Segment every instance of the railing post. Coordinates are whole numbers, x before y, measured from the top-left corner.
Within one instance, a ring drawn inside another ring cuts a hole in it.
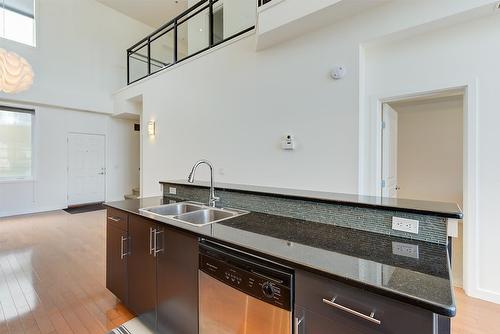
[[[178,59],[178,44],[177,46],[178,38],[178,31],[177,20],[178,19],[174,20],[174,52],[173,63],[176,63]]]
[[[214,27],[213,12],[213,0],[209,0],[209,41],[209,45],[211,48],[214,44],[213,31]]]
[[[148,37],[147,43],[147,47],[148,63],[148,75],[152,74],[151,73],[151,41],[150,43],[151,37]]]
[[[130,50],[127,50],[127,85],[131,84],[130,83]]]

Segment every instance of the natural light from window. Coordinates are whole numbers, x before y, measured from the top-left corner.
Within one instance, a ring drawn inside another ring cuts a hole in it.
[[[0,180],[30,179],[32,176],[32,124],[33,112],[28,110],[24,111],[15,111],[3,110],[0,106]]]
[[[0,0],[0,37],[11,40],[31,46],[36,46],[35,35],[34,0]]]

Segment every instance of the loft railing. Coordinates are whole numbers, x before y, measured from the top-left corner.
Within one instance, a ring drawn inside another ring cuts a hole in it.
[[[264,5],[272,1],[273,0],[258,0],[258,5],[259,7]]]
[[[238,36],[254,29],[256,17],[256,7],[255,2],[247,0],[202,0],[135,44],[127,50],[127,84],[130,84],[187,59]]]

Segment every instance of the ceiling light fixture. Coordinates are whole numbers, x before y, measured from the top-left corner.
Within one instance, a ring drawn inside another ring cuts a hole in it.
[[[0,49],[0,92],[9,93],[18,93],[29,89],[33,83],[34,75],[32,67],[27,61],[27,60],[13,52],[9,52],[1,48]]]

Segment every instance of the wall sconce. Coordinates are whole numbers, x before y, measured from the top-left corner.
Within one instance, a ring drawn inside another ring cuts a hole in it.
[[[156,121],[153,120],[149,121],[148,126],[148,135],[151,136],[155,136],[156,131],[155,126],[155,122]]]

